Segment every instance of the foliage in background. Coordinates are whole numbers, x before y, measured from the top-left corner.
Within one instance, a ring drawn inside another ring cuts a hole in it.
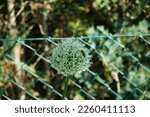
[[[17,37],[22,37],[26,38],[33,37],[63,37],[82,36],[86,35],[115,34],[131,34],[150,33],[150,11],[149,0],[80,0],[15,0],[15,13],[16,23]],[[100,73],[100,76],[107,81],[110,86],[117,92],[116,84],[116,83],[111,74],[116,72],[113,68],[109,66],[106,60],[108,58],[111,62],[113,64],[124,72],[130,79],[132,81],[139,85],[143,90],[149,93],[150,87],[148,83],[141,86],[144,81],[149,78],[150,74],[145,71],[141,68],[138,65],[134,60],[119,47],[113,42],[106,39],[101,39],[97,40],[91,40],[87,41],[91,44],[91,46],[96,48],[98,52],[105,54],[106,59],[101,58],[96,55],[92,56],[93,64],[90,68],[92,71]],[[56,87],[59,92],[62,92],[63,86],[57,84],[63,84],[62,76],[57,74],[55,70],[49,70],[49,65],[41,60],[37,57],[34,57],[34,53],[29,49],[21,46],[20,51],[21,61],[28,64],[28,69],[39,75],[43,77],[43,80],[51,84]],[[133,38],[122,38],[124,39],[117,38],[116,40],[121,43],[125,47],[127,47],[128,51],[136,57],[145,65],[150,69],[150,62],[149,64],[150,56],[150,47],[144,42],[139,39]],[[113,94],[106,93],[106,88],[98,83],[94,81],[91,83],[92,76],[89,75],[85,72],[80,75],[74,80],[78,83],[86,90],[94,95],[98,99],[117,99]],[[31,75],[26,72],[22,75],[23,79],[23,83],[22,85],[29,89],[31,93],[43,99],[60,99],[55,95],[49,95],[49,89],[45,88],[45,86],[40,84],[40,82],[34,80]],[[9,13],[7,9],[8,5],[8,0],[0,0],[0,38],[7,38],[11,37],[8,30],[9,20]],[[29,97],[25,96],[15,87],[9,84],[9,82],[2,80],[4,77],[0,75],[0,85],[8,92],[8,96],[14,99],[28,99]],[[138,95],[132,90],[132,86],[127,82],[120,79],[121,88],[121,92],[118,92],[123,95],[124,99],[143,99],[143,97]],[[49,50],[52,50],[53,46],[44,42],[36,41],[38,42],[25,42],[30,46],[36,49],[43,56],[48,59],[50,54]],[[13,68],[14,68],[13,62],[1,56],[1,51],[0,52],[0,62],[1,72],[13,76],[17,73]],[[89,99],[85,96],[77,89],[71,86],[68,95],[69,99]],[[0,50],[6,49],[3,47],[9,46],[9,43],[0,43]],[[118,77],[122,77],[117,73],[116,73]]]

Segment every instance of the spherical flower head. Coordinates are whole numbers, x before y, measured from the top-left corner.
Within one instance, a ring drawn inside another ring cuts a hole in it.
[[[66,76],[73,75],[77,74],[87,69],[88,69],[88,68],[91,64],[90,59],[91,61],[91,56],[89,55],[89,51],[80,41],[76,40],[73,40],[70,39],[63,41],[56,47],[52,50],[52,55],[50,59],[51,65],[52,67],[58,71],[58,73],[61,73]]]

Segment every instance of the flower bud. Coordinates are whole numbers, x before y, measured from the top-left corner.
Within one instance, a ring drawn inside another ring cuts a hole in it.
[[[89,55],[89,51],[80,41],[76,40],[73,40],[69,39],[64,41],[63,41],[56,47],[52,50],[52,54],[50,59],[51,65],[52,67],[58,71],[58,73],[60,73],[66,76],[70,75],[74,75],[83,71],[87,69],[88,69],[88,68],[91,64],[90,59],[91,61],[91,56]]]

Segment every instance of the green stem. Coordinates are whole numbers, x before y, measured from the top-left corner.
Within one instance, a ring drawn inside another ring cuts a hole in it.
[[[67,76],[66,79],[65,83],[65,87],[63,93],[62,99],[65,99],[66,95],[69,82],[69,80],[71,76]]]

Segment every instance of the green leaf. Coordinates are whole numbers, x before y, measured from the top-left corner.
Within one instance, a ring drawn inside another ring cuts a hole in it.
[[[107,32],[109,31],[105,29],[104,26],[97,26],[97,28],[101,33],[106,34],[110,34]]]
[[[149,33],[147,32],[149,27],[150,27],[149,22],[146,20],[141,20],[143,21],[139,22],[139,26],[138,24],[139,30],[143,33]]]
[[[95,30],[94,26],[92,26],[88,28],[86,32],[87,35],[98,35],[98,33],[96,29]]]

